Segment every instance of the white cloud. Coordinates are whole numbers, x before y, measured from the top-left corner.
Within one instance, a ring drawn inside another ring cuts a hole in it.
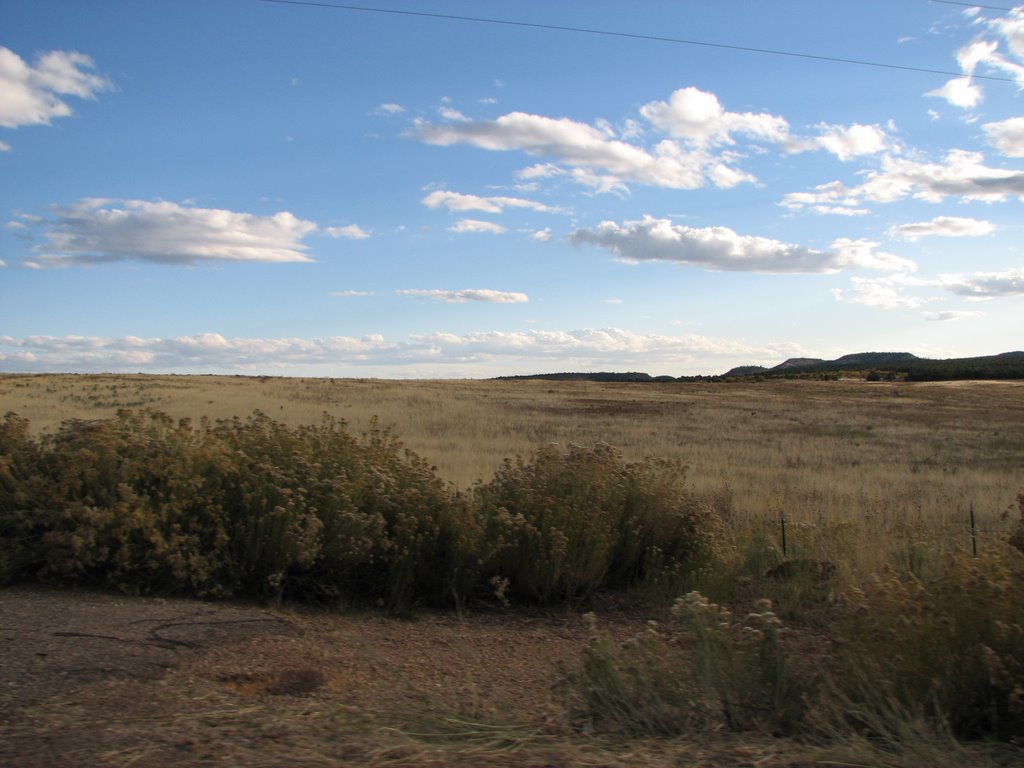
[[[348,290],[331,292],[328,295],[335,297],[348,298],[359,298],[373,296],[374,292],[370,291]]]
[[[483,289],[444,290],[438,289],[407,289],[397,291],[398,294],[419,297],[449,303],[483,302],[490,303],[525,303],[529,301],[528,296],[524,293]]]
[[[990,26],[1007,41],[1011,54],[1020,59],[1024,59],[1024,6],[1016,6],[1006,17],[990,21]]]
[[[552,232],[550,228],[544,228],[544,229],[533,232],[531,236],[531,239],[537,242],[550,242],[552,238]]]
[[[1024,5],[1009,9],[1008,16],[997,19],[985,19],[977,18],[976,22],[1006,42],[1009,56],[1000,52],[1000,39],[986,39],[983,34],[957,51],[956,59],[965,76],[951,80],[938,89],[929,92],[925,95],[943,98],[950,103],[963,109],[972,109],[983,100],[983,91],[979,84],[972,83],[971,77],[980,67],[1007,74],[1015,80],[1020,87],[1024,87]]]
[[[395,103],[382,103],[377,106],[374,111],[378,114],[393,115],[404,113],[407,110],[402,105]]]
[[[368,238],[371,236],[358,225],[353,224],[341,227],[328,227],[323,230],[326,234],[333,238],[342,238],[358,240]]]
[[[938,203],[946,196],[958,196],[964,199],[994,202],[1005,200],[1009,196],[1017,196],[1024,201],[1024,171],[986,167],[982,154],[958,150],[947,153],[944,164],[920,163],[910,160],[888,157],[884,159],[882,171],[868,173],[868,180],[861,189],[867,199],[882,202],[897,200],[910,193],[916,198]]]
[[[971,77],[960,77],[949,80],[945,85],[925,93],[926,96],[945,99],[949,103],[962,109],[971,109],[981,102],[983,98],[983,91],[979,86],[973,83]]]
[[[957,295],[977,300],[983,300],[1000,297],[1007,297],[1024,295],[1024,268],[1020,268],[998,273],[977,273],[968,276],[947,274],[940,276],[939,283],[945,289]]]
[[[794,210],[840,205],[846,208],[855,209],[865,202],[890,203],[910,197],[931,202],[941,202],[945,197],[955,196],[967,201],[1001,202],[1012,196],[1024,200],[1024,171],[987,167],[980,153],[954,150],[949,152],[942,163],[929,163],[885,155],[882,160],[881,169],[869,171],[863,184],[855,187],[847,187],[838,181],[816,186],[814,192],[792,193],[785,195],[781,205]]]
[[[713,93],[706,92],[694,87],[677,89],[670,97],[669,101],[652,101],[641,107],[640,112],[651,124],[674,137],[683,139],[700,147],[735,143],[734,135],[744,135],[754,140],[777,143],[785,140],[788,135],[789,125],[783,118],[766,113],[736,113],[726,111]]]
[[[930,221],[911,223],[895,226],[889,229],[888,233],[890,237],[912,241],[916,241],[923,237],[935,236],[942,237],[973,237],[986,235],[994,231],[994,225],[988,221],[962,217],[940,216]]]
[[[6,152],[11,150],[11,145],[4,141],[0,141],[0,152]]]
[[[1,259],[0,260],[0,268],[4,268],[7,266],[6,262]]]
[[[495,223],[473,219],[461,219],[451,227],[449,227],[449,231],[461,234],[466,233],[485,233],[500,234],[505,232],[506,228]]]
[[[53,118],[72,116],[73,111],[63,97],[94,99],[97,94],[113,87],[109,80],[92,72],[94,64],[90,57],[77,52],[52,51],[37,54],[33,65],[29,65],[19,55],[7,48],[0,46],[0,126],[14,128],[24,125],[49,124]]]
[[[460,122],[468,122],[469,118],[459,111],[451,107],[443,106],[438,109],[438,113],[443,119]]]
[[[428,207],[436,209],[443,206],[450,211],[464,212],[469,211],[480,211],[488,213],[502,213],[506,207],[513,208],[523,208],[543,212],[553,212],[559,210],[539,202],[523,198],[499,196],[485,197],[442,190],[435,190],[423,198],[421,202]]]
[[[299,219],[289,212],[280,212],[270,216],[185,206],[170,202],[124,201],[89,198],[67,206],[52,206],[52,218],[41,223],[46,242],[34,248],[37,262],[49,265],[93,263],[132,260],[171,264],[192,264],[213,261],[246,262],[310,262],[302,238],[317,230],[314,223]]]
[[[20,339],[0,336],[0,361],[13,370],[66,371],[187,371],[285,369],[293,366],[342,360],[357,362],[370,353],[379,353],[394,347],[378,337],[353,338],[341,337],[308,340],[292,338],[282,339],[227,338],[217,333],[203,333],[192,336],[165,338],[145,338],[131,337],[111,338],[76,336],[33,336]]]
[[[739,341],[694,334],[679,335],[641,334],[618,328],[586,328],[577,330],[481,331],[459,335],[443,331],[411,335],[402,341],[389,341],[377,333],[362,337],[292,338],[229,338],[215,332],[168,338],[58,336],[0,337],[0,363],[8,371],[93,371],[206,372],[235,371],[252,373],[309,370],[338,375],[350,371],[371,369],[396,375],[411,371],[418,376],[444,376],[453,369],[478,371],[480,375],[493,376],[497,367],[516,367],[522,370],[604,370],[615,368],[682,372],[686,368],[727,368],[743,362],[809,355],[808,350],[789,342],[754,345]]]
[[[934,299],[917,296],[906,295],[904,288],[909,284],[920,284],[924,281],[911,281],[899,275],[879,278],[868,278],[854,277],[850,279],[853,286],[853,294],[849,295],[842,289],[833,289],[832,294],[838,301],[883,309],[906,308],[917,308]]]
[[[1012,157],[1024,157],[1024,117],[1015,117],[1006,120],[984,124],[981,129],[986,133],[988,142],[1004,155]]]
[[[611,252],[621,259],[628,262],[665,261],[698,266],[717,271],[743,271],[781,274],[788,273],[830,273],[846,268],[861,268],[909,271],[915,268],[914,262],[874,250],[879,244],[863,240],[837,239],[827,252],[757,236],[741,235],[726,227],[695,228],[674,224],[669,220],[645,216],[641,221],[626,221],[622,225],[606,220],[593,229],[579,228],[568,236],[572,243],[595,245]]]
[[[984,313],[973,311],[946,310],[937,312],[927,312],[923,313],[926,320],[931,321],[952,321],[980,316]]]
[[[640,109],[652,125],[673,137],[646,147],[636,143],[645,133],[636,120],[627,120],[621,132],[602,118],[592,124],[515,111],[487,121],[462,120],[438,125],[421,120],[415,121],[414,134],[425,143],[441,146],[463,144],[493,151],[521,151],[531,156],[549,158],[553,161],[532,166],[519,173],[519,179],[566,177],[597,192],[625,192],[630,182],[672,189],[696,189],[710,184],[725,188],[756,181],[754,176],[734,166],[743,156],[738,152],[721,152],[718,147],[735,145],[738,136],[756,142],[783,142],[789,134],[785,119],[767,114],[725,112],[714,95],[694,88],[676,90],[669,102],[651,102]]]
[[[533,156],[550,157],[571,167],[591,171],[604,171],[620,181],[632,181],[670,188],[693,189],[704,185],[703,159],[684,154],[674,142],[665,141],[658,145],[653,154],[638,146],[610,138],[598,128],[565,118],[557,119],[514,111],[491,121],[437,125],[421,122],[415,126],[419,135],[426,143],[444,146],[466,144],[493,151],[519,150]]]
[[[865,215],[870,212],[861,206],[861,200],[858,191],[847,187],[841,182],[835,181],[816,186],[813,192],[799,192],[786,194],[779,205],[794,210],[808,209],[816,213],[824,215],[829,214],[851,216],[858,216]]]
[[[877,125],[854,124],[849,126],[827,125],[818,126],[823,130],[822,134],[812,141],[844,162],[856,157],[879,154],[889,148],[890,140],[885,131]]]

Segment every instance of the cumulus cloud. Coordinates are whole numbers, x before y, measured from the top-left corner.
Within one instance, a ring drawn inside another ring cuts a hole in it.
[[[693,87],[677,89],[670,97],[669,101],[651,101],[640,108],[640,114],[653,125],[673,137],[681,138],[698,146],[725,144],[735,144],[735,135],[743,135],[752,139],[765,142],[782,142],[788,137],[789,124],[781,117],[765,113],[736,113],[725,110],[715,94]]]
[[[505,232],[506,228],[498,224],[491,222],[473,219],[461,219],[448,229],[449,231],[460,234],[469,233],[485,233],[500,234]]]
[[[466,144],[493,151],[519,150],[531,156],[550,157],[564,164],[589,171],[606,172],[621,181],[631,181],[672,188],[693,189],[705,184],[701,160],[686,156],[674,142],[667,141],[658,145],[652,153],[640,147],[610,137],[603,131],[590,125],[565,118],[559,119],[513,111],[492,121],[476,121],[437,125],[419,121],[416,128],[421,139],[430,144],[442,146]]]
[[[239,262],[312,262],[301,239],[318,229],[313,222],[301,220],[287,211],[265,216],[218,209],[197,208],[174,203],[88,198],[67,206],[52,206],[51,217],[41,223],[46,242],[34,248],[39,263],[51,265],[95,263],[131,260],[169,264],[192,264],[214,261]]]
[[[442,376],[456,365],[493,376],[496,366],[520,366],[532,371],[544,366],[559,370],[605,370],[611,367],[675,370],[714,367],[723,369],[739,363],[809,355],[808,351],[796,344],[784,342],[759,345],[694,334],[676,335],[642,334],[614,327],[571,330],[485,331],[456,334],[442,331],[411,335],[400,341],[390,341],[376,334],[359,338],[340,336],[313,339],[291,338],[229,338],[215,332],[168,338],[57,336],[33,336],[21,338],[0,335],[0,363],[9,371],[88,371],[210,372],[233,371],[254,373],[313,370],[335,375],[367,368],[401,375],[403,371]]]
[[[311,340],[291,338],[277,339],[240,338],[229,339],[218,333],[201,333],[196,335],[166,338],[142,338],[131,336],[116,338],[77,336],[32,336],[20,339],[0,336],[0,361],[12,370],[79,371],[179,371],[252,370],[268,368],[282,368],[343,360],[358,361],[371,353],[379,353],[395,347],[379,337],[331,337]]]
[[[838,301],[884,309],[907,308],[917,308],[935,299],[906,294],[907,285],[928,284],[923,281],[911,281],[900,275],[879,278],[868,278],[854,277],[850,279],[854,289],[849,293],[843,289],[833,289],[832,294]]]
[[[441,207],[453,212],[478,211],[489,213],[502,213],[505,208],[521,208],[544,212],[553,212],[559,210],[539,202],[523,198],[501,196],[483,197],[444,190],[435,190],[423,198],[421,202],[428,207],[434,209]]]
[[[438,289],[406,289],[397,291],[398,295],[405,295],[419,297],[447,303],[465,303],[474,302],[497,303],[525,303],[529,301],[528,296],[524,293],[483,289],[444,290]]]
[[[950,80],[942,86],[925,93],[928,97],[942,98],[952,105],[964,109],[971,109],[979,104],[983,98],[983,90],[973,82],[971,77],[958,77]]]
[[[895,226],[889,229],[888,234],[892,237],[905,240],[916,241],[923,237],[935,236],[942,237],[973,237],[986,235],[994,231],[994,225],[988,221],[962,217],[940,216],[926,222],[911,223]]]
[[[530,238],[536,242],[550,242],[552,238],[552,232],[550,228],[544,228],[544,229],[533,232]]]
[[[845,209],[856,210],[866,202],[891,203],[910,197],[931,202],[940,202],[947,197],[958,197],[964,201],[1000,202],[1014,196],[1024,202],[1024,171],[985,166],[981,153],[955,150],[949,152],[941,163],[931,163],[887,155],[883,157],[880,169],[867,172],[865,182],[855,187],[848,187],[838,181],[816,186],[813,192],[791,193],[786,195],[781,203],[785,207],[795,210],[808,209],[826,213],[830,206],[840,206]]]
[[[819,127],[823,132],[813,140],[815,144],[834,155],[844,162],[857,157],[879,154],[889,148],[891,143],[887,134],[880,126],[857,124],[846,126],[825,124]]]
[[[944,86],[926,93],[927,96],[939,97],[962,109],[972,109],[982,101],[984,93],[980,85],[972,81],[972,76],[979,68],[1008,75],[1014,79],[1020,87],[1024,87],[1024,5],[1009,9],[1008,16],[994,19],[977,19],[983,30],[975,40],[959,49],[956,55],[957,61],[965,76],[950,80]],[[1001,46],[1005,42],[1007,49],[1007,54],[1002,53]]]
[[[0,126],[14,128],[25,125],[51,124],[52,119],[74,115],[65,98],[95,99],[97,94],[113,87],[108,79],[94,72],[95,64],[89,56],[77,52],[51,51],[37,54],[31,66],[15,52],[0,46]]]
[[[1005,39],[1012,55],[1019,59],[1024,59],[1024,6],[1016,6],[1006,17],[990,21],[990,26]]]
[[[869,173],[862,190],[867,199],[882,202],[900,199],[911,193],[915,198],[937,203],[948,196],[956,196],[966,200],[997,202],[1014,195],[1024,201],[1024,171],[984,166],[984,157],[979,153],[954,150],[947,154],[944,163],[922,163],[907,159],[886,157],[880,171]]]
[[[323,231],[332,238],[343,238],[357,240],[369,238],[371,236],[358,225],[353,224],[341,227],[327,227]]]
[[[382,103],[377,106],[374,111],[378,114],[393,115],[404,113],[407,110],[402,105],[395,103]]]
[[[654,101],[641,107],[641,115],[664,137],[648,146],[639,143],[646,132],[638,121],[629,119],[621,131],[600,118],[594,124],[514,111],[492,120],[471,120],[459,115],[447,123],[435,124],[420,119],[414,123],[414,134],[425,143],[441,146],[461,144],[493,151],[517,151],[551,161],[531,166],[520,173],[520,179],[564,177],[598,192],[625,193],[628,184],[635,183],[671,189],[697,189],[710,184],[725,188],[756,181],[755,177],[735,166],[743,154],[722,148],[736,145],[740,137],[750,142],[773,143],[786,141],[789,127],[783,118],[765,113],[733,113],[724,109],[715,95],[692,87],[676,90],[668,102]]]
[[[438,109],[438,114],[443,118],[447,120],[465,122],[470,120],[463,113],[453,108],[447,106],[443,106]]]
[[[989,143],[1004,155],[1012,157],[1024,157],[1024,117],[1015,117],[1006,120],[984,124],[982,128],[986,135]]]
[[[879,244],[864,240],[837,239],[829,251],[822,251],[758,236],[741,235],[726,227],[695,228],[674,224],[669,220],[646,216],[641,220],[627,221],[621,224],[606,220],[593,229],[580,228],[570,234],[569,239],[576,244],[589,244],[605,249],[627,262],[666,261],[703,267],[710,270],[773,273],[830,273],[846,268],[859,268],[910,271],[916,267],[912,261],[874,250]]]
[[[957,295],[976,300],[984,300],[1001,297],[1010,297],[1024,295],[1024,267],[1001,272],[977,273],[967,276],[956,274],[940,275],[939,284],[945,289]]]
[[[813,192],[799,192],[786,194],[779,205],[794,210],[802,210],[806,209],[818,214],[827,215],[862,216],[869,213],[868,209],[862,207],[862,200],[857,190],[849,188],[841,182],[835,181],[816,186]]]

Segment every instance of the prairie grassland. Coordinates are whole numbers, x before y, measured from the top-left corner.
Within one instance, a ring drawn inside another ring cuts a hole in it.
[[[778,548],[779,514],[786,513],[789,556],[844,559],[861,571],[873,571],[886,562],[913,567],[943,551],[971,546],[968,510],[974,504],[980,548],[993,537],[1004,537],[1016,517],[1016,498],[1024,488],[1024,382],[889,383],[785,381],[750,383],[621,383],[517,381],[414,381],[195,376],[93,375],[0,375],[0,410],[28,418],[34,432],[52,431],[66,418],[107,418],[121,408],[153,408],[178,419],[245,417],[257,409],[290,426],[317,423],[325,413],[345,420],[356,434],[369,428],[374,420],[394,430],[407,447],[436,466],[439,476],[463,489],[490,479],[505,459],[529,455],[546,444],[614,445],[629,459],[660,458],[684,461],[692,487],[710,498],[731,529],[748,541],[759,533]]]

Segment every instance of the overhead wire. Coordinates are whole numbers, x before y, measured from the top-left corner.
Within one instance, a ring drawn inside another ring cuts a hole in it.
[[[965,2],[961,0],[929,0],[929,2],[966,7],[990,10],[996,10],[1010,12],[1015,10],[1015,8],[1011,7],[988,5],[971,2]]]
[[[346,11],[414,17],[547,30],[614,37],[731,50],[862,66],[866,66],[964,78],[966,73],[932,68],[797,52],[688,39],[590,28],[482,17],[407,10],[392,9],[306,0],[257,0],[260,2],[291,6],[306,6]],[[991,75],[974,74],[969,77],[990,81],[1015,82],[1014,78]],[[949,0],[931,0],[936,2]]]

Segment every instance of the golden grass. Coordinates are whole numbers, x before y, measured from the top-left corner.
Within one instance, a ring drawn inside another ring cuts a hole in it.
[[[121,408],[153,408],[182,419],[245,417],[256,408],[291,426],[318,422],[324,412],[346,420],[355,433],[368,429],[373,418],[394,429],[408,447],[436,466],[440,476],[462,488],[490,479],[504,459],[530,454],[544,444],[613,444],[629,458],[657,457],[684,461],[694,488],[708,495],[736,530],[760,526],[776,536],[779,512],[787,514],[790,555],[847,558],[866,571],[893,560],[910,565],[919,554],[971,546],[968,510],[974,504],[980,548],[994,537],[1004,537],[1015,517],[1016,497],[1024,488],[1024,382],[893,383],[782,381],[738,384],[686,383],[647,384],[531,381],[410,381],[199,376],[89,375],[0,375],[0,409],[28,417],[35,432],[51,431],[65,418],[106,418]]]

